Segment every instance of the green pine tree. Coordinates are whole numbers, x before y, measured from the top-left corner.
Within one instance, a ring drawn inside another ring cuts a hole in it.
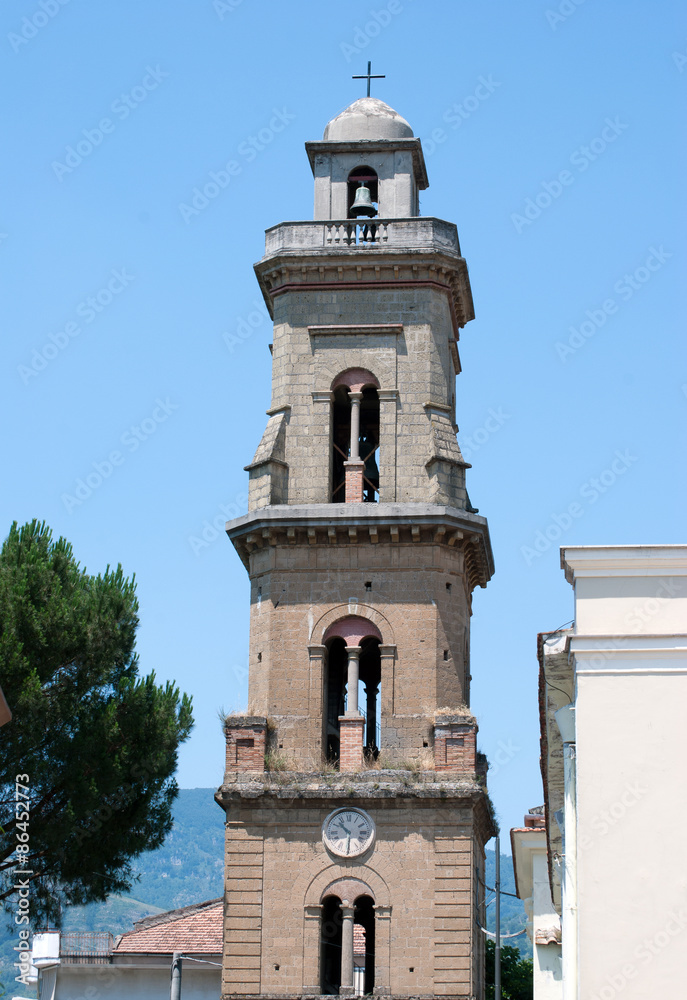
[[[171,805],[178,791],[174,775],[179,744],[187,739],[193,724],[190,699],[172,684],[156,685],[154,674],[139,678],[134,646],[139,613],[134,578],[125,578],[121,566],[92,577],[76,563],[70,544],[62,538],[55,542],[47,525],[34,521],[19,528],[14,524],[0,554],[0,682],[14,717],[0,732],[3,749],[0,767],[0,898],[11,911],[16,907],[13,872],[20,858],[31,871],[29,891],[31,927],[47,921],[59,926],[63,906],[104,900],[109,895],[131,889],[133,858],[160,846],[171,827]],[[29,810],[16,809],[15,781],[28,789]],[[26,843],[29,852],[16,854],[17,843]]]

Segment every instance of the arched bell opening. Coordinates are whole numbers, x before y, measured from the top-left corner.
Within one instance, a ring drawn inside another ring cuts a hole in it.
[[[348,177],[348,209],[347,218],[370,217],[377,215],[378,191],[378,176],[374,169],[368,166],[361,166],[351,171]]]
[[[375,925],[374,900],[368,895],[361,895],[354,902],[354,986],[356,995],[360,996],[372,994],[374,989],[375,961]]]
[[[351,411],[348,386],[341,384],[334,389],[332,407],[332,489],[331,502],[338,503],[345,503],[345,473],[344,462],[348,461],[350,445]]]
[[[322,900],[320,932],[320,992],[324,995],[337,995],[341,985],[342,928],[341,898],[334,895],[329,895]]]
[[[350,369],[337,376],[332,385],[331,502],[337,503],[350,501],[352,497],[347,493],[352,489],[355,502],[377,502],[379,494],[379,470],[377,458],[380,436],[380,408],[378,391],[379,383],[373,374],[363,369]],[[346,479],[346,462],[353,474],[347,486]]]
[[[376,637],[370,636],[362,640],[359,664],[359,673],[361,688],[359,699],[359,704],[366,720],[364,742],[364,752],[367,758],[375,759],[379,756],[380,746],[381,668],[380,643]]]
[[[379,470],[377,460],[377,451],[379,447],[380,427],[380,416],[379,399],[377,389],[372,386],[365,386],[362,391],[363,395],[360,406],[360,435],[359,454],[364,463],[363,480],[363,494],[364,502],[377,502],[379,494]]]
[[[323,743],[327,762],[338,768],[340,756],[340,730],[339,717],[344,714],[348,656],[345,639],[336,636],[326,641],[325,645],[327,650],[324,683],[324,699],[325,705]]]

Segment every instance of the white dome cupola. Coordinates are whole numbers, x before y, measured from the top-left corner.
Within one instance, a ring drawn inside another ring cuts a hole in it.
[[[414,137],[410,124],[388,104],[376,98],[366,97],[354,102],[327,123],[322,140],[305,144],[315,180],[315,203],[314,218],[318,220],[344,220],[355,216],[356,193],[362,184],[370,193],[365,193],[365,201],[371,201],[376,215],[383,219],[415,217],[419,215],[419,191],[429,187],[420,139]]]

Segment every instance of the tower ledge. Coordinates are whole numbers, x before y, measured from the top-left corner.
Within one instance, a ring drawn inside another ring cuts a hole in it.
[[[453,546],[464,552],[471,587],[485,587],[495,570],[486,519],[474,513],[440,505],[416,503],[342,503],[338,504],[278,505],[260,508],[227,523],[226,531],[244,564],[248,569],[250,553],[255,549],[270,545],[305,544],[312,545],[376,543],[429,543]]]

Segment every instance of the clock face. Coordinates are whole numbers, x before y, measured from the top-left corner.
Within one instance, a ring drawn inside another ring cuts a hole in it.
[[[330,814],[325,820],[323,826],[323,840],[325,845],[330,852],[341,857],[354,857],[362,854],[372,846],[375,836],[375,827],[372,818],[364,811],[352,808],[341,808]]]

